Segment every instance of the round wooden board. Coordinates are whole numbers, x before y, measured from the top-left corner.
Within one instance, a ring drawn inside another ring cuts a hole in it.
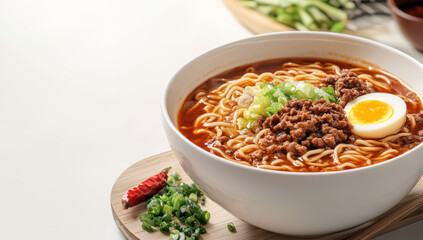
[[[127,210],[123,210],[121,200],[124,193],[148,178],[158,173],[163,169],[170,166],[172,168],[170,172],[178,172],[181,176],[183,182],[192,183],[192,181],[185,173],[172,152],[166,152],[161,154],[147,158],[138,162],[131,166],[122,173],[116,181],[111,192],[111,205],[113,216],[118,227],[127,239],[134,240],[143,239],[169,239],[169,236],[159,232],[149,233],[142,229],[140,220],[137,218],[142,214],[146,213],[146,204],[145,202]],[[207,233],[202,235],[201,239],[241,239],[245,240],[250,239],[275,239],[290,240],[301,239],[275,234],[255,227],[238,219],[206,197],[206,205],[202,208],[210,212],[211,216],[210,222],[206,227]],[[343,239],[369,226],[373,221],[369,222],[355,228],[329,235],[317,237],[312,239],[328,240],[335,239]],[[416,221],[423,218],[423,209],[420,210],[384,230],[386,232]],[[405,199],[403,202],[413,198],[413,194],[417,191],[421,191],[423,187],[423,181],[421,180]],[[228,222],[234,222],[238,232],[232,233],[228,231],[227,226]],[[380,217],[381,218],[388,216],[389,212]]]
[[[166,152],[140,161],[131,166],[123,172],[114,185],[111,194],[111,202],[113,215],[116,223],[123,234],[129,239],[169,239],[169,236],[159,232],[149,233],[141,228],[141,223],[138,217],[142,214],[146,213],[146,204],[145,202],[127,210],[122,209],[121,199],[124,193],[149,177],[159,173],[160,170],[170,166],[172,167],[171,172],[178,172],[181,176],[183,181],[187,183],[192,183],[192,181],[185,173],[172,152]],[[211,200],[206,197],[206,203],[203,209],[209,211],[211,215],[210,221],[206,227],[207,233],[202,235],[202,239],[255,239],[259,237],[266,237],[266,239],[281,239],[279,235],[257,228],[242,221],[236,218]],[[233,222],[238,230],[235,234],[228,231],[227,226],[228,222]]]

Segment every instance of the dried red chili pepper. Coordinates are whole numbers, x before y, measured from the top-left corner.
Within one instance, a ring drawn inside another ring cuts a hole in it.
[[[167,174],[171,167],[164,169],[159,173],[147,179],[137,186],[127,191],[127,193],[123,195],[122,200],[123,209],[125,210],[138,204],[146,200],[161,190],[166,184],[168,176]]]

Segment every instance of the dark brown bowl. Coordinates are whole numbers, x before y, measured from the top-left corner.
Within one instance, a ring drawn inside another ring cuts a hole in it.
[[[391,10],[391,13],[403,34],[411,43],[415,48],[422,52],[423,52],[423,18],[416,17],[408,14],[402,10],[398,6],[405,4],[414,2],[417,0],[388,0],[388,4]],[[421,3],[422,1],[416,1]]]

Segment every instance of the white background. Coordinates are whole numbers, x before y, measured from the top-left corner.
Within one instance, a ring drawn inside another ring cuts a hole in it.
[[[166,83],[178,69],[195,57],[217,46],[249,36],[254,35],[238,22],[221,1],[175,0],[148,1],[142,0],[37,0],[0,0],[0,200],[0,239],[124,239],[113,221],[110,206],[110,192],[115,180],[128,167],[141,159],[170,150],[161,125],[161,98]],[[383,18],[390,32],[377,40],[398,48],[423,62],[423,55],[414,50],[402,37],[391,20]],[[416,239],[423,234],[423,221],[378,238],[379,239]]]

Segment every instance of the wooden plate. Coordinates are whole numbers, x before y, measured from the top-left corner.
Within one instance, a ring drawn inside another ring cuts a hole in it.
[[[246,7],[242,5],[240,0],[223,0],[228,9],[232,12],[237,19],[249,29],[253,32],[257,34],[285,31],[296,31],[290,27],[277,22],[257,11],[253,9]]]
[[[138,218],[142,214],[146,213],[146,203],[142,203],[135,207],[127,210],[122,210],[121,198],[126,191],[132,188],[149,177],[157,174],[160,170],[170,166],[172,167],[171,172],[178,172],[181,176],[184,182],[191,183],[192,181],[185,173],[172,152],[167,152],[147,158],[136,163],[124,171],[117,180],[114,185],[111,194],[111,207],[115,221],[121,232],[130,240],[147,239],[169,239],[169,236],[159,232],[149,233],[141,228],[141,223]],[[207,233],[201,236],[202,239],[270,239],[294,240],[299,238],[284,236],[269,232],[255,227],[238,219],[209,199],[207,199],[206,204],[203,208],[211,213],[211,218],[209,223],[206,227]],[[329,235],[312,238],[322,240],[344,239],[349,236],[366,229],[374,222],[379,219],[385,218],[390,213],[415,197],[417,193],[423,191],[423,181],[422,178],[409,194],[402,202],[385,214],[376,219],[354,228],[344,231]],[[419,210],[387,228],[380,234],[390,231],[419,220],[423,218],[423,208]],[[227,226],[228,222],[233,222],[238,230],[235,234],[228,231]]]
[[[256,34],[261,34],[274,32],[289,31],[297,31],[290,27],[277,22],[261,13],[253,9],[246,7],[242,5],[240,0],[222,0],[226,6],[239,21],[251,31]],[[389,29],[384,25],[379,24],[375,24],[364,28],[359,28],[355,31],[347,30],[344,31],[345,34],[353,35],[376,40],[378,36],[390,34]]]

